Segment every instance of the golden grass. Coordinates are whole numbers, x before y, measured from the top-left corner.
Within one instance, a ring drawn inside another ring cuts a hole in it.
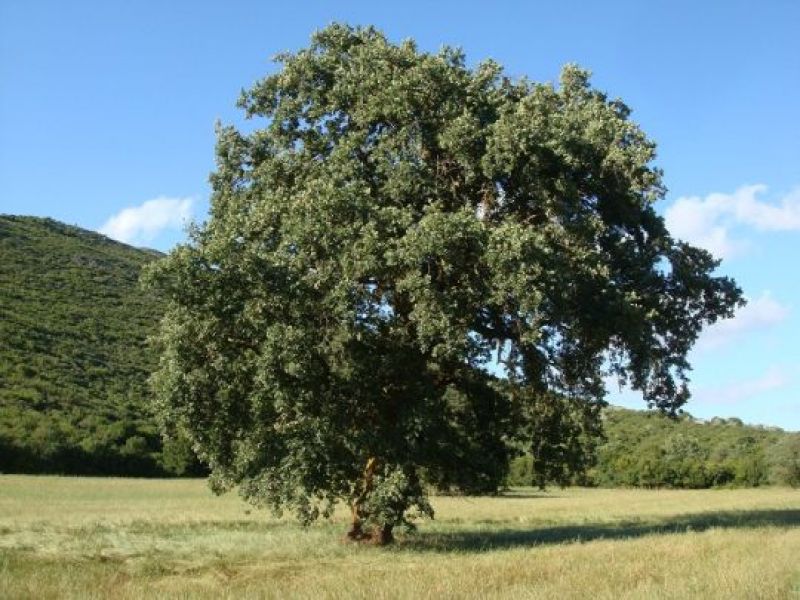
[[[672,491],[555,489],[543,494],[525,489],[501,498],[434,498],[437,520],[421,523],[418,533],[400,536],[396,546],[384,549],[341,543],[345,514],[306,529],[252,509],[233,495],[216,498],[197,480],[147,480],[4,476],[0,480],[0,598],[466,598],[800,598],[800,491],[783,489]]]

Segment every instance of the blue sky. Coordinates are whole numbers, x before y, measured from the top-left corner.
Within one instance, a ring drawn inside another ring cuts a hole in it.
[[[305,47],[311,32],[333,21],[376,25],[397,41],[410,36],[428,51],[445,44],[463,47],[471,63],[490,57],[500,61],[511,75],[554,81],[562,64],[575,61],[594,71],[593,84],[631,105],[634,118],[659,145],[657,165],[664,169],[669,195],[659,208],[675,235],[710,249],[724,260],[719,272],[735,276],[752,302],[733,319],[707,331],[692,354],[694,398],[686,408],[697,417],[737,416],[747,421],[800,430],[800,156],[800,52],[796,41],[800,25],[800,2],[746,2],[414,2],[121,2],[9,0],[0,3],[0,213],[42,215],[107,233],[130,243],[167,249],[182,237],[181,222],[188,218],[202,219],[207,211],[208,175],[213,166],[213,122],[242,123],[234,104],[240,90],[276,68],[269,60],[275,53]],[[627,393],[611,395],[613,402],[641,408],[641,401]]]

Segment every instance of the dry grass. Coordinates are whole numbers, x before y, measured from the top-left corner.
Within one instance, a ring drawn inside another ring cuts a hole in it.
[[[422,523],[419,532],[401,537],[397,545],[387,550],[341,543],[345,516],[304,529],[287,520],[278,520],[251,509],[235,496],[213,497],[201,481],[174,481],[6,476],[0,478],[0,598],[293,598],[671,598],[800,598],[800,491],[778,489],[689,491],[553,490],[543,495],[527,489],[503,498],[436,498],[437,521]]]

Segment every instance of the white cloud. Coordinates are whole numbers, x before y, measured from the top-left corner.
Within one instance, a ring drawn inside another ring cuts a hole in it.
[[[138,206],[126,208],[110,218],[106,222],[100,229],[100,233],[124,243],[139,244],[151,241],[161,232],[166,229],[176,229],[182,227],[192,216],[193,198],[171,198],[162,196],[145,202]]]
[[[678,198],[665,212],[665,219],[668,229],[676,237],[706,249],[719,258],[729,258],[746,250],[750,244],[745,240],[732,237],[730,229],[738,225],[749,227],[761,232],[772,231],[800,231],[800,186],[794,189],[774,203],[763,202],[757,197],[767,191],[767,186],[763,185],[742,186],[732,194],[713,193],[703,198],[695,196]]]
[[[720,321],[709,327],[701,334],[697,345],[699,349],[713,349],[730,343],[747,333],[772,327],[784,321],[789,313],[789,308],[774,299],[769,291],[765,291],[758,297],[754,299],[748,299],[748,303],[744,307],[737,310],[733,318]]]
[[[781,389],[792,383],[792,378],[782,369],[778,367],[771,367],[762,375],[754,379],[736,381],[722,386],[700,389],[694,395],[697,401],[708,404],[735,404],[777,389]]]

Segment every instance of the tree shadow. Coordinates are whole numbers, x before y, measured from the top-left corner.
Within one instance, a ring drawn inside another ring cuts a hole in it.
[[[497,497],[505,500],[508,499],[547,499],[560,498],[563,497],[559,495],[546,490],[540,490],[536,489],[532,490],[503,490]]]
[[[671,534],[691,532],[700,532],[713,528],[745,529],[767,526],[800,527],[800,509],[776,509],[771,510],[737,511],[721,511],[679,515],[651,521],[625,521],[614,523],[594,523],[525,529],[517,527],[504,528],[500,525],[494,529],[439,532],[423,531],[404,538],[398,545],[398,549],[406,549],[418,552],[478,552],[544,545],[601,540],[631,539],[653,534]]]
[[[464,499],[476,501],[479,497],[481,501],[486,500],[514,500],[518,499],[522,500],[541,499],[556,499],[564,497],[547,491],[525,491],[513,490],[511,491],[502,491],[495,495],[473,496],[450,494],[433,494],[437,498],[447,498]]]

